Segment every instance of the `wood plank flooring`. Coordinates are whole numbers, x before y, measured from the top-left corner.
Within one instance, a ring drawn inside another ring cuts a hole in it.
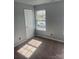
[[[53,41],[54,40],[44,39],[44,38],[35,37],[25,42],[14,48],[14,59],[64,59],[64,43],[58,42],[57,41]],[[35,50],[32,50],[33,48],[35,48]],[[28,47],[29,45],[30,47]],[[33,53],[31,53],[32,51]],[[32,55],[30,56],[30,54]],[[24,49],[25,48],[25,50]],[[20,51],[18,52],[18,51]],[[38,43],[39,43],[39,44]],[[23,51],[22,51],[23,50]],[[27,51],[27,52],[26,52]],[[19,52],[20,52],[20,53]],[[29,54],[29,55],[28,55]],[[29,56],[30,56],[30,57]],[[29,58],[28,58],[29,57]]]

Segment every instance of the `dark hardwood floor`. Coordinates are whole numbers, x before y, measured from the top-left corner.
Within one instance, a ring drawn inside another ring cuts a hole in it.
[[[32,53],[34,54],[30,54],[32,55],[28,58],[26,56],[28,55],[24,55],[18,52],[17,51],[21,49],[22,50],[21,48],[25,45],[29,43],[28,42],[30,42],[32,39],[31,39],[26,42],[25,42],[18,46],[14,48],[14,59],[64,59],[64,43],[59,42],[47,39],[36,37],[33,38],[33,39],[38,41],[39,42],[41,42],[40,46],[37,42],[36,44],[38,45],[36,46],[37,45],[34,46],[35,43],[30,46],[33,46],[37,49]],[[25,49],[24,53],[26,51]],[[30,45],[31,44],[29,44],[29,45]],[[26,47],[26,49],[27,49],[27,48]],[[27,53],[26,52],[26,54],[27,54]]]

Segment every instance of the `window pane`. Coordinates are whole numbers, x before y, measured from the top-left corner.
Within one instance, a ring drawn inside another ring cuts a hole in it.
[[[45,10],[41,10],[43,11],[37,11],[36,14],[36,20],[45,20]]]
[[[46,31],[46,14],[45,10],[39,10],[41,11],[37,11],[36,14],[36,30],[41,30]]]
[[[46,30],[46,25],[45,21],[37,21],[37,22],[36,26],[37,30]]]

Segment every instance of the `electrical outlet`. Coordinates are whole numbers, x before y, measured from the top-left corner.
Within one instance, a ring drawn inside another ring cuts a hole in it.
[[[19,37],[19,40],[21,40],[21,37]]]
[[[53,34],[50,34],[50,36],[53,36]]]

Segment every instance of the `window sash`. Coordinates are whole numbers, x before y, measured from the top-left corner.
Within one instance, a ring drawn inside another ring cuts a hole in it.
[[[41,11],[37,11],[36,14],[36,30],[42,30],[46,31],[46,15],[45,10],[39,10]]]

